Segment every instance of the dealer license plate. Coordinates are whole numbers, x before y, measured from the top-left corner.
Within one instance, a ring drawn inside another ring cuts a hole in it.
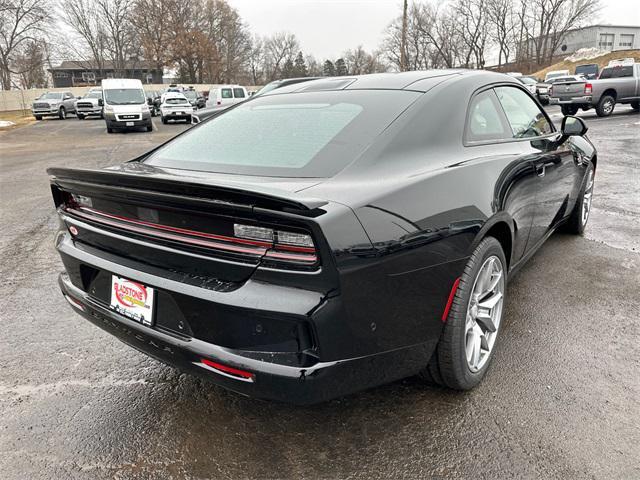
[[[131,319],[148,326],[153,325],[153,313],[154,289],[133,281],[113,275],[112,274],[111,296],[110,305],[113,310]]]

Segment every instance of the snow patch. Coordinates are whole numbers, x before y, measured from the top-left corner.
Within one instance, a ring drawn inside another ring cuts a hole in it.
[[[589,48],[583,48],[578,50],[571,55],[565,58],[564,61],[575,62],[587,59],[592,59],[610,53],[610,51],[600,49],[595,47]]]
[[[10,121],[0,120],[0,128],[4,128],[13,126],[15,123]]]

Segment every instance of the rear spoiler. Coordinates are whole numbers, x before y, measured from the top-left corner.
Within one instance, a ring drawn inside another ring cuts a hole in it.
[[[143,193],[146,197],[151,196],[162,202],[169,202],[178,205],[182,202],[195,203],[212,206],[224,206],[236,209],[251,209],[255,207],[271,210],[282,211],[315,217],[325,212],[321,209],[328,201],[304,197],[298,194],[252,184],[248,185],[237,182],[213,182],[208,179],[174,175],[140,164],[127,164],[113,169],[87,169],[53,168],[46,169],[52,183],[62,190],[77,192],[101,192],[106,195],[116,195],[125,198],[138,196]]]

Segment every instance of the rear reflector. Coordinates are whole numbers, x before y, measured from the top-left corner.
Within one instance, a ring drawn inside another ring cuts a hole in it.
[[[457,278],[454,283],[450,292],[444,311],[441,320],[444,322],[446,322],[451,307],[458,287],[459,286],[460,278]]]
[[[197,366],[204,366],[205,369],[211,370],[229,377],[244,381],[253,382],[254,378],[254,374],[249,372],[238,369],[209,360],[204,358],[200,360],[200,363],[194,362]]]
[[[79,301],[72,297],[68,295],[64,294],[65,299],[69,302],[68,303],[74,307],[79,309],[84,312],[86,310],[83,304]]]

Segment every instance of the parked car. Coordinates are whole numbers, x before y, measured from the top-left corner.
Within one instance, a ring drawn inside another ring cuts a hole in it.
[[[597,116],[604,117],[611,115],[616,104],[630,104],[635,111],[640,111],[640,63],[616,63],[611,66],[603,68],[598,79],[590,80],[580,77],[565,81],[558,81],[553,84],[550,94],[550,103],[560,106],[564,115],[573,115],[580,109],[585,111],[595,107]]]
[[[161,100],[161,96],[158,91],[145,90],[145,94],[147,99],[147,103],[149,107],[152,117],[158,116],[160,112]]]
[[[536,94],[539,100],[542,105],[549,105],[549,90],[552,85],[556,82],[565,79],[572,80],[575,76],[568,75],[566,76],[556,77],[552,78],[545,82],[538,83],[536,86]]]
[[[222,85],[210,90],[206,103],[206,107],[222,106],[226,106],[241,102],[247,99],[249,96],[245,88],[238,85]]]
[[[166,124],[171,120],[184,120],[189,124],[191,121],[191,116],[195,110],[195,109],[183,93],[173,92],[168,92],[165,96],[160,108],[162,124]]]
[[[188,89],[183,91],[182,93],[189,101],[191,105],[197,109],[204,108],[206,104],[206,101],[204,97],[200,95],[196,91],[192,89]]]
[[[556,70],[554,71],[549,71],[545,76],[545,83],[548,83],[550,79],[551,80],[555,78],[565,76],[569,76],[570,74],[569,70]]]
[[[273,81],[264,86],[245,100],[246,101],[250,100],[250,99],[264,94],[273,90],[287,86],[310,81],[318,79],[322,77],[299,77],[295,78],[290,78]],[[223,105],[221,106],[207,107],[193,114],[191,120],[194,125],[207,119],[218,115],[231,106],[232,105]]]
[[[536,79],[532,77],[526,76],[520,76],[515,78],[519,81],[524,85],[526,89],[534,95],[538,94],[537,93],[537,87],[538,83]]]
[[[560,132],[519,81],[495,72],[434,70],[325,79],[271,91],[196,126],[137,159],[104,170],[49,168],[53,197],[62,222],[55,241],[66,271],[58,278],[64,297],[79,315],[142,352],[242,394],[296,403],[314,403],[416,374],[454,389],[469,389],[480,383],[500,342],[509,279],[560,226],[575,234],[583,233],[589,218],[597,158],[581,118],[565,117]],[[110,361],[96,350],[95,361]]]
[[[36,99],[32,104],[32,113],[36,120],[40,120],[46,116],[56,116],[62,120],[66,119],[67,115],[70,113],[75,113],[75,103],[76,99],[71,92],[47,92]]]
[[[576,66],[575,71],[574,70],[575,75],[581,75],[588,79],[594,79],[598,77],[599,71],[599,64],[584,64]]]
[[[103,98],[102,89],[93,89],[84,96],[76,100],[74,107],[78,120],[83,120],[88,116],[94,115],[103,118],[103,106],[100,105],[100,100]]]
[[[117,129],[128,129],[132,128],[143,127],[150,132],[153,128],[151,118],[151,113],[141,81],[137,79],[104,79],[101,83],[103,91],[103,100],[99,100],[104,107],[103,111],[108,133],[112,133]]]

